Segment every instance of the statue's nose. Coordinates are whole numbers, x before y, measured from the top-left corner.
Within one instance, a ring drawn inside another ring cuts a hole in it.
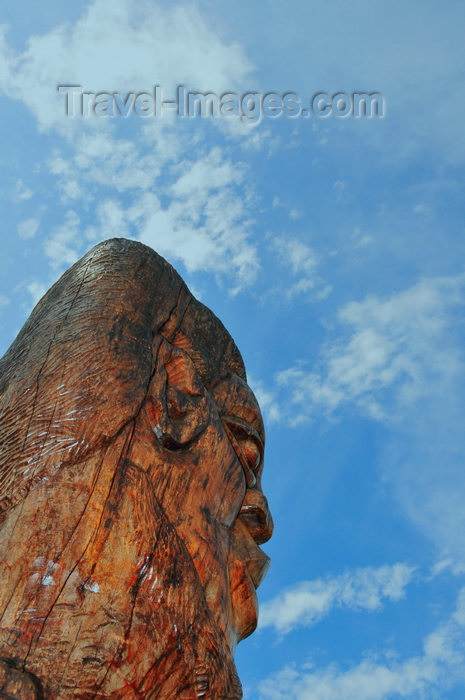
[[[240,520],[244,523],[253,538],[257,544],[262,544],[266,542],[271,538],[273,531],[273,522],[266,497],[258,490],[250,487],[246,492],[242,506],[239,515]]]

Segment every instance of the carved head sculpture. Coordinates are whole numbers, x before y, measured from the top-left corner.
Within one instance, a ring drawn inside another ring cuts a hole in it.
[[[215,315],[194,298],[172,267],[152,250],[136,242],[113,239],[98,245],[66,272],[37,305],[19,335],[0,362],[0,655],[0,685],[14,697],[79,698],[241,698],[241,691],[233,660],[235,644],[254,630],[257,616],[255,591],[267,569],[268,559],[258,545],[270,538],[273,524],[260,486],[264,435],[259,407],[247,383],[242,359],[229,334]]]

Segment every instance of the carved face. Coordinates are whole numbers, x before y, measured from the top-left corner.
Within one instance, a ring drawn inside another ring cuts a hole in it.
[[[185,545],[205,591],[206,600],[231,648],[255,629],[257,620],[256,589],[266,572],[270,560],[257,545],[268,540],[272,532],[272,520],[260,484],[263,465],[264,430],[258,405],[251,390],[239,376],[232,375],[207,390],[202,382],[192,359],[182,350],[163,340],[158,351],[157,367],[145,402],[131,459],[144,468],[150,463],[149,471],[157,500]]]
[[[174,270],[154,252],[138,243],[115,239],[98,245],[70,269],[43,298],[0,363],[0,671],[4,657],[36,676],[46,695],[59,698],[63,688],[102,698],[241,698],[241,691],[232,656],[236,643],[254,630],[257,619],[255,590],[267,570],[268,559],[258,546],[271,536],[272,522],[260,482],[263,460],[264,430],[258,405],[246,381],[241,355],[219,320],[192,296]]]

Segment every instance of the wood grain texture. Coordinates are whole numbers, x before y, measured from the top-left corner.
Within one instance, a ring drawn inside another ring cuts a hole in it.
[[[236,643],[255,630],[257,617],[256,590],[270,563],[258,545],[270,538],[273,525],[260,482],[263,465],[264,432],[259,407],[248,385],[242,359],[231,337],[214,314],[194,298],[173,268],[152,250],[136,242],[113,238],[95,247],[53,286],[34,310],[0,365],[0,697],[27,698],[208,698],[237,700],[243,696],[233,659]]]

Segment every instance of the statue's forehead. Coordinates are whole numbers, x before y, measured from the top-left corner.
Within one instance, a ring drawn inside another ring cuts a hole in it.
[[[173,339],[172,345],[190,359],[201,382],[207,391],[211,394],[220,415],[235,418],[253,428],[263,444],[265,440],[263,420],[257,400],[253,392],[247,383],[242,359],[230,335],[221,327],[217,336],[210,327],[209,339],[211,344],[201,343],[195,343],[196,338],[189,337],[179,330]],[[236,373],[236,368],[240,373]]]
[[[175,346],[185,351],[191,358],[205,386],[209,389],[221,379],[229,375],[236,375],[246,381],[246,373],[242,357],[233,339],[222,323],[213,312],[193,297],[186,287],[178,302],[178,307],[171,315],[168,323],[159,330],[160,334]]]

